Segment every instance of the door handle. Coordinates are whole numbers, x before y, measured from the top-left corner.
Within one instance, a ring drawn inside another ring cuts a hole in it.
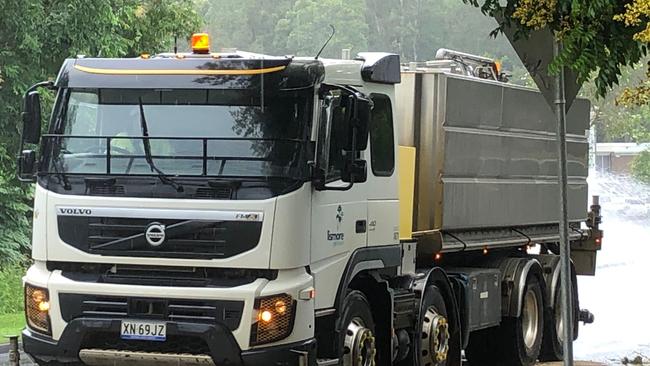
[[[367,229],[367,222],[364,218],[364,220],[357,220],[355,225],[355,229],[356,233],[366,233]]]

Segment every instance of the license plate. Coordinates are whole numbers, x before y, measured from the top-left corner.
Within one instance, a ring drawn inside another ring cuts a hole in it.
[[[166,341],[166,324],[162,322],[138,321],[129,321],[123,320],[121,323],[121,333],[120,335],[122,339],[133,340]]]

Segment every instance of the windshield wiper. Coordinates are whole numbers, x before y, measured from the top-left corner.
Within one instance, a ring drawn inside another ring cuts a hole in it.
[[[162,183],[167,184],[173,187],[178,192],[183,192],[184,190],[182,185],[169,178],[166,174],[156,167],[153,161],[151,150],[147,124],[146,120],[143,106],[142,102],[142,98],[139,98],[140,121],[143,138],[143,142],[145,155],[145,159],[153,173],[154,172],[157,173],[157,177],[159,178]]]

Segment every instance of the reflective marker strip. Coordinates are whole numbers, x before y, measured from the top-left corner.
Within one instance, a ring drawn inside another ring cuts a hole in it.
[[[83,72],[95,74],[122,75],[254,75],[270,73],[284,70],[287,66],[280,66],[268,68],[256,69],[240,69],[226,70],[222,69],[218,70],[210,69],[194,69],[190,70],[182,69],[162,69],[158,70],[154,69],[144,69],[140,70],[134,69],[115,69],[95,68],[78,65],[74,65],[74,68]]]
[[[56,206],[57,215],[62,216],[93,217],[135,218],[146,219],[165,219],[198,220],[231,221],[263,222],[263,212],[255,211],[227,211],[205,210],[192,210],[158,209],[126,208],[101,207],[79,206],[75,207],[71,206]]]

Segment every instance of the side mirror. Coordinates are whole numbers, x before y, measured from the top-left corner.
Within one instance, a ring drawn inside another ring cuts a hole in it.
[[[367,162],[362,159],[356,159],[347,161],[343,170],[341,176],[342,181],[348,183],[361,183],[366,182],[367,178]]]
[[[24,109],[22,114],[23,126],[23,132],[22,137],[24,142],[35,144],[39,143],[41,132],[41,115],[40,96],[38,91],[31,91],[25,96]]]
[[[31,150],[23,150],[19,156],[17,164],[18,168],[18,180],[25,182],[31,182],[35,181],[35,175],[37,168],[36,159],[36,155],[35,151]]]

